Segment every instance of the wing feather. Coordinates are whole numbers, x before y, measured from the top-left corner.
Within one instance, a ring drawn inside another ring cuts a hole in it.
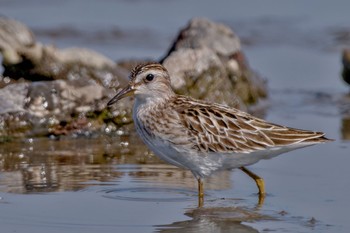
[[[186,127],[188,131],[189,138],[192,142],[194,147],[201,151],[208,152],[233,153],[249,153],[254,151],[263,150],[274,147],[286,147],[297,144],[301,144],[305,145],[319,143],[327,141],[323,133],[296,129],[274,124],[252,116],[246,113],[220,105],[213,104],[209,104],[205,102],[201,102],[190,99],[186,99],[182,105],[178,106],[177,112],[182,123]]]

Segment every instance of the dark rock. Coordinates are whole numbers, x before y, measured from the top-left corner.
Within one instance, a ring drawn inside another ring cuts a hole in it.
[[[204,99],[213,102],[217,102],[244,109],[248,106],[253,104],[257,104],[259,99],[267,97],[267,88],[266,81],[254,73],[249,67],[240,47],[240,40],[231,29],[224,25],[211,22],[206,19],[198,18],[192,20],[187,27],[180,32],[176,40],[167,54],[162,60],[163,65],[168,69],[172,78],[172,84],[176,91],[181,94],[190,95],[195,98]]]

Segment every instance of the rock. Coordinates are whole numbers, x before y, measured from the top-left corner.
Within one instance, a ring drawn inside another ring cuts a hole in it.
[[[81,82],[61,80],[57,80],[53,81],[48,81],[34,82],[29,85],[28,91],[25,100],[25,109],[29,111],[30,114],[40,117],[44,117],[50,114],[64,118],[65,118],[67,113],[75,114],[92,111],[99,108],[94,105],[100,100],[104,98],[104,89],[101,85],[95,84],[89,84],[81,85]]]
[[[181,94],[190,95],[195,98],[204,99],[213,102],[217,102],[227,104],[233,107],[238,107],[245,110],[248,105],[257,104],[259,99],[267,97],[267,88],[266,81],[251,71],[240,47],[240,40],[231,29],[224,25],[215,23],[203,18],[197,18],[190,21],[188,26],[181,31],[168,53],[161,61],[168,70],[172,78],[172,84],[175,90]]]
[[[19,50],[23,50],[31,48],[35,45],[35,39],[33,33],[23,24],[17,21],[6,18],[0,16],[0,50],[3,56],[3,64],[13,64],[21,62],[23,60],[18,52]]]
[[[111,109],[106,109],[106,104],[116,91],[127,84],[130,69],[137,63],[142,62],[137,60],[127,60],[117,63],[102,55],[90,50],[82,48],[74,48],[60,49],[37,42],[32,32],[23,24],[14,20],[0,17],[0,51],[3,57],[4,76],[0,78],[0,139],[15,136],[31,136],[77,134],[89,135],[93,132],[111,132],[131,122],[131,98],[124,99]],[[168,69],[172,77],[172,83],[177,93],[194,96],[193,97],[226,104],[243,109],[257,103],[259,99],[266,97],[266,82],[251,71],[245,58],[240,49],[240,41],[230,28],[204,19],[194,19],[180,33],[172,47],[161,61]],[[130,130],[128,126],[123,128]]]
[[[237,98],[236,94],[232,91],[234,88],[231,82],[227,82],[228,72],[218,56],[209,49],[207,48],[202,48],[198,49],[180,49],[172,53],[169,57],[165,59],[163,63],[171,75],[173,88],[175,89],[177,93],[191,96],[198,99],[204,99],[210,101],[224,103],[236,107],[242,107],[241,99]]]
[[[209,48],[217,54],[221,56],[225,56],[227,57],[239,51],[240,51],[240,41],[239,39],[230,28],[222,24],[212,22],[207,19],[203,18],[193,18],[189,23],[183,30],[181,30],[175,42],[172,46],[167,55],[168,57],[172,52],[182,48],[194,49],[205,48]]]
[[[0,89],[0,119],[2,123],[0,129],[0,136],[8,135],[18,131],[14,136],[21,136],[23,129],[34,130],[34,135],[49,135],[52,129],[61,126],[70,122],[82,122],[82,118],[89,118],[87,114],[96,113],[97,115],[105,111],[105,104],[110,97],[112,91],[108,91],[102,86],[96,83],[88,83],[82,84],[82,82],[65,80],[57,80],[53,81],[43,81],[12,84]],[[124,109],[124,111],[129,111],[129,107],[125,105],[121,105],[119,109]],[[95,128],[91,127],[85,130],[100,130]],[[93,117],[90,122],[97,121]]]
[[[83,48],[75,48],[59,49],[50,45],[46,45],[36,42],[32,32],[25,26],[19,22],[4,17],[0,17],[0,50],[3,56],[3,62],[4,70],[3,77],[9,76],[13,79],[18,79],[23,78],[32,81],[67,79],[76,79],[89,77],[93,79],[108,88],[121,86],[120,80],[127,80],[128,72],[124,69],[115,64],[115,62],[104,56],[91,50]]]
[[[29,83],[18,83],[20,84],[15,84],[7,86],[1,89],[0,90],[0,115],[9,113],[20,112],[24,111],[25,99],[26,94],[27,95],[28,91]]]
[[[0,77],[0,137],[9,135],[22,136],[28,134],[41,135],[50,133],[52,128],[59,127],[63,124],[69,125],[77,121],[77,118],[89,118],[89,125],[97,126],[86,130],[98,130],[105,125],[105,120],[119,123],[130,122],[131,115],[130,111],[130,100],[126,100],[118,106],[117,110],[106,110],[106,102],[116,93],[111,89],[117,89],[127,84],[129,71],[119,66],[104,56],[88,49],[80,48],[59,49],[49,45],[44,45],[36,41],[32,32],[22,23],[0,16],[0,51],[3,56],[4,77]],[[77,127],[69,127],[73,130]]]

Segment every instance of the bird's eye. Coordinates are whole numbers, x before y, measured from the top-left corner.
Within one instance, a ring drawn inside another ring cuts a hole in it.
[[[148,81],[152,81],[154,79],[154,75],[152,74],[148,74],[146,77],[147,82]]]

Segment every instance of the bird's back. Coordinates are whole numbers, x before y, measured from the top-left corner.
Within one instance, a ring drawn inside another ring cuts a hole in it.
[[[200,151],[210,153],[210,152],[231,153],[249,153],[260,150],[284,148],[289,147],[294,149],[310,145],[329,141],[322,132],[316,132],[292,128],[271,123],[248,114],[236,109],[227,107],[222,105],[214,104],[196,100],[182,96],[177,96],[176,100],[172,102],[171,108],[176,109],[182,125],[191,139],[194,148]]]

